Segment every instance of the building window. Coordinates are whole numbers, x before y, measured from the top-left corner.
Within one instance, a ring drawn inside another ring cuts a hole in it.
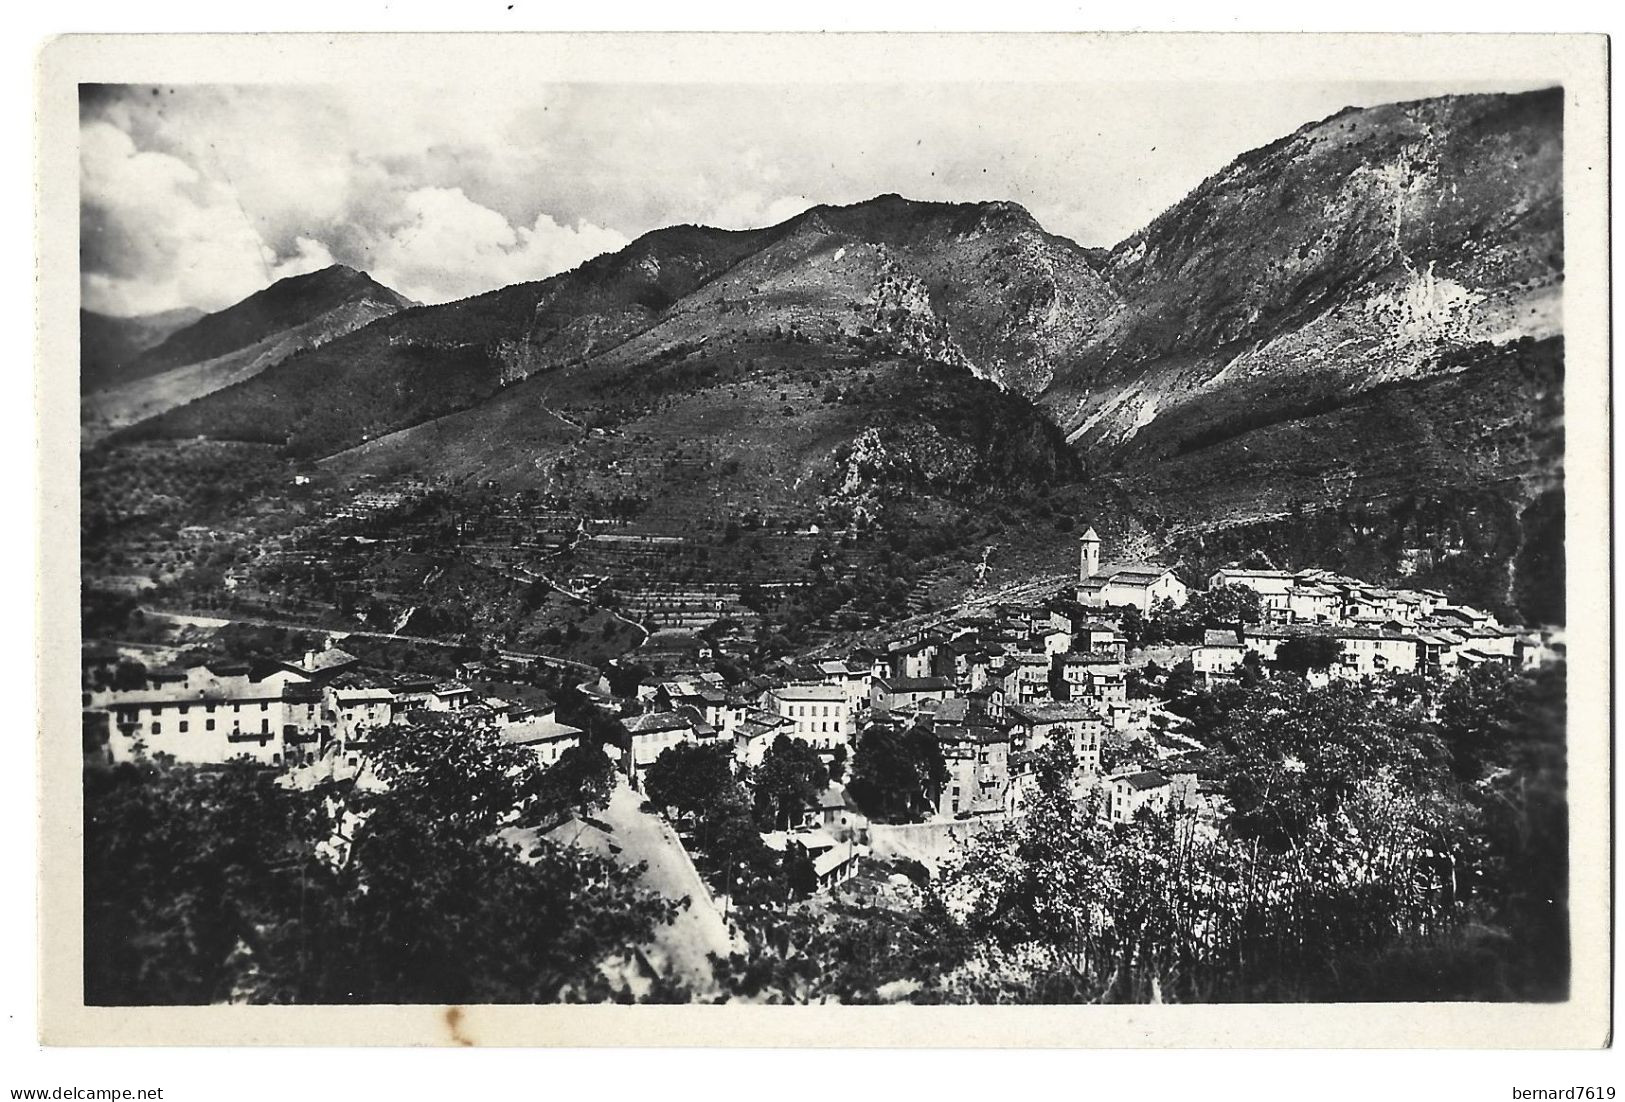
[[[178,723],[178,729],[180,733],[187,733],[189,724],[187,720],[180,720]]]
[[[179,714],[183,715],[187,714],[188,710],[188,705],[184,704],[180,704],[178,707]]]
[[[205,730],[212,731],[215,729],[215,721],[212,717],[205,720]]]
[[[155,735],[161,733],[161,723],[155,720],[151,724],[150,733]]]

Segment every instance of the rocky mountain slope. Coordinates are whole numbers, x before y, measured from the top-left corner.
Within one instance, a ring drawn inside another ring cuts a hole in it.
[[[313,273],[283,279],[224,310],[196,317],[122,363],[116,375],[102,370],[82,403],[82,419],[87,437],[93,439],[113,429],[141,421],[243,381],[298,352],[311,349],[416,304],[354,269],[337,264]],[[82,366],[82,376],[92,378],[91,363]],[[98,346],[85,344],[85,353],[92,354]]]
[[[1407,575],[1540,620],[1562,616],[1562,97],[1556,89],[1519,95],[1451,97],[1340,113],[1243,156],[1113,251],[1104,267],[1126,302],[1042,395],[1096,473],[1109,475],[1150,508],[1174,554],[1238,554],[1259,546],[1299,545],[1299,562],[1319,560],[1390,578]]]
[[[821,207],[764,231],[725,231],[683,225],[649,234],[622,250],[540,283],[522,284],[454,303],[405,312],[162,419],[147,430],[160,435],[208,435],[281,443],[299,455],[319,456],[484,401],[503,387],[537,373],[581,364],[628,365],[698,341],[770,340],[791,332],[957,365],[1030,395],[1040,392],[1068,349],[1117,301],[1088,250],[1043,232],[1026,212],[1008,203],[932,204],[885,196],[847,208]]]
[[[116,317],[81,309],[80,314],[81,371],[81,392],[93,391],[122,381],[124,368],[131,363],[144,351],[160,343],[171,334],[203,317],[205,313],[191,306],[152,314],[127,317]]]
[[[1473,584],[1504,603],[1529,592],[1516,565],[1560,537],[1562,230],[1560,90],[1524,94],[1459,96],[1341,112],[1242,156],[1112,250],[1087,249],[1047,232],[1012,203],[928,204],[889,195],[846,207],[817,207],[778,226],[745,232],[673,226],[561,275],[440,306],[404,310],[245,374],[253,376],[125,431],[149,439],[206,437],[273,444],[292,459],[320,459],[335,474],[491,479],[508,486],[602,497],[668,495],[721,517],[732,509],[805,510],[827,496],[856,516],[874,509],[888,482],[969,501],[980,477],[994,486],[1070,479],[1073,459],[1055,454],[1045,416],[1064,431],[1102,500],[1135,514],[1122,523],[1147,547],[1197,562],[1237,544],[1222,535],[1293,523],[1329,548],[1336,540],[1308,516],[1361,516],[1387,567],[1442,571],[1487,523],[1491,570]]]
[[[1046,390],[1044,400],[1079,445],[1121,467],[1240,434],[1272,413],[1288,415],[1306,403],[1352,397],[1367,387],[1440,370],[1448,350],[1559,333],[1562,274],[1561,91],[1510,96],[1459,96],[1342,112],[1241,157],[1111,252],[1104,271],[1123,292],[1126,306],[1106,321]]]

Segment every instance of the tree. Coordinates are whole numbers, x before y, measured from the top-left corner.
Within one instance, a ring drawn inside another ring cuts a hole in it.
[[[1175,665],[1169,670],[1158,691],[1160,696],[1167,701],[1173,702],[1197,692],[1197,676],[1191,659],[1185,659]]]
[[[873,725],[860,737],[853,760],[849,789],[871,819],[912,821],[922,817],[939,794],[947,779],[947,768],[938,743],[928,728],[918,726],[902,731],[886,725]]]
[[[1283,640],[1277,648],[1274,664],[1276,669],[1304,676],[1311,671],[1324,671],[1341,657],[1341,649],[1337,640],[1329,636],[1319,635],[1296,635]]]
[[[791,830],[806,811],[817,808],[819,799],[829,783],[829,773],[816,750],[806,743],[780,734],[764,754],[762,763],[751,774],[757,825],[765,830]]]
[[[1193,594],[1187,607],[1194,606],[1193,613],[1205,630],[1229,628],[1239,630],[1245,625],[1261,623],[1263,615],[1261,597],[1257,591],[1245,586],[1226,584]]]
[[[1296,678],[1266,682],[1222,719],[1212,737],[1227,754],[1225,776],[1235,812],[1231,824],[1243,835],[1280,850],[1303,842],[1314,825],[1335,819],[1360,789],[1381,781],[1399,782],[1428,793],[1437,793],[1435,740],[1423,732],[1416,708],[1399,708],[1361,684],[1338,681],[1317,689]]]
[[[552,813],[561,817],[573,812],[585,819],[594,811],[607,807],[615,786],[615,765],[599,744],[570,746],[543,774],[539,801]]]
[[[267,772],[244,766],[208,770],[149,761],[86,771],[84,817],[85,948],[84,997],[89,1005],[202,1004],[231,998],[247,971],[235,952],[241,940],[258,956],[296,957],[299,879],[284,873],[308,858],[322,833],[319,804],[311,796],[279,788]]]
[[[86,773],[86,996],[108,1004],[204,1002],[409,1003],[533,1002],[607,998],[614,993],[600,965],[647,941],[657,925],[670,921],[677,905],[640,890],[636,871],[586,852],[543,840],[518,845],[546,787],[534,754],[503,743],[493,732],[447,718],[432,724],[388,728],[376,738],[374,768],[384,788],[332,782],[310,792],[284,788],[276,772],[245,763],[210,769],[151,762]]]
[[[637,688],[652,673],[647,666],[622,661],[607,668],[606,677],[612,694],[618,697],[630,698],[636,695]]]
[[[784,878],[788,891],[793,898],[805,898],[813,894],[818,888],[817,872],[813,861],[805,847],[793,840],[787,843],[784,859]]]
[[[644,790],[649,800],[657,806],[676,810],[680,814],[704,815],[728,798],[737,788],[732,766],[731,748],[725,745],[701,745],[693,743],[681,743],[662,752],[644,773]]]
[[[848,760],[848,746],[843,743],[836,746],[828,766],[830,782],[840,782],[844,778]]]
[[[1130,605],[1116,610],[1120,615],[1119,630],[1124,637],[1127,649],[1133,651],[1160,640],[1146,638],[1147,627],[1144,615],[1137,606]]]

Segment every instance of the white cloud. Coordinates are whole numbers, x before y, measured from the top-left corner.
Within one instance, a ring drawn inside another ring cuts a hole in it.
[[[83,109],[85,296],[94,307],[128,313],[186,303],[213,308],[328,254],[422,299],[441,300],[553,274],[649,230],[680,222],[739,228],[776,224],[816,203],[854,203],[888,191],[927,201],[1013,200],[1026,206],[1045,227],[1089,245],[1114,245],[1236,155],[1348,104],[1383,102],[1464,88],[1344,83],[1273,85],[1265,98],[1252,86],[1149,82],[1137,85],[990,83],[705,85],[495,83],[474,75],[452,88],[399,83],[111,88],[94,94]]]
[[[278,258],[273,250],[266,246],[262,246],[262,258],[273,280],[278,280],[319,270],[334,265],[335,259],[324,242],[300,235],[295,240],[296,252],[285,258]]]
[[[544,278],[570,268],[602,252],[619,250],[629,242],[623,234],[594,225],[562,226],[543,213],[529,226],[512,226],[504,216],[469,199],[461,188],[419,188],[405,195],[401,203],[404,220],[371,248],[375,278],[412,298],[428,303],[452,300],[510,284]]]
[[[106,123],[92,123],[82,129],[81,162],[82,201],[89,210],[82,247],[87,256],[107,261],[88,265],[84,289],[87,307],[119,313],[142,313],[190,304],[213,310],[238,300],[267,283],[269,251],[227,188],[203,177],[188,163],[166,154],[139,151],[127,134]]]

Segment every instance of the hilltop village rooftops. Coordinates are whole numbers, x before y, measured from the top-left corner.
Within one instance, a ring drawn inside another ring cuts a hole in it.
[[[857,676],[867,672],[866,669],[853,669],[846,661],[838,660],[826,660],[818,664],[818,670],[826,676],[841,677]]]
[[[777,730],[793,726],[793,721],[776,713],[752,708],[735,726],[735,734],[749,740],[769,734]]]
[[[206,683],[190,682],[146,690],[122,691],[111,697],[116,706],[123,708],[161,705],[218,702],[254,703],[276,701],[307,702],[320,694],[304,681],[251,681],[230,683],[217,679],[211,679]]]
[[[1153,770],[1143,770],[1132,774],[1115,776],[1112,780],[1124,782],[1130,787],[1138,791],[1143,791],[1165,786],[1170,783],[1169,779],[1161,773]]]
[[[1340,638],[1416,640],[1415,630],[1399,631],[1355,624],[1332,624],[1306,623],[1277,626],[1248,626],[1245,630],[1246,637],[1283,639],[1306,636],[1321,636],[1331,638]]]
[[[933,736],[940,742],[963,742],[983,744],[990,744],[1010,741],[1011,736],[1008,728],[984,724],[937,723],[931,728]]]
[[[818,810],[827,811],[850,810],[854,811],[858,810],[857,804],[847,790],[846,786],[838,782],[831,782],[824,790],[820,796],[818,803]]]
[[[932,630],[919,636],[912,636],[893,640],[888,643],[888,653],[892,656],[906,655],[922,652],[933,647],[937,647],[946,642],[946,636]]]
[[[1211,647],[1234,647],[1239,649],[1243,645],[1235,631],[1227,629],[1209,629],[1205,631],[1202,646]]]
[[[919,715],[931,718],[938,722],[960,722],[965,720],[970,712],[970,700],[958,697],[952,697],[944,699],[930,699],[919,702]]]
[[[336,687],[332,690],[335,701],[340,705],[388,702],[395,700],[395,692],[384,686],[369,686],[367,687]]]

